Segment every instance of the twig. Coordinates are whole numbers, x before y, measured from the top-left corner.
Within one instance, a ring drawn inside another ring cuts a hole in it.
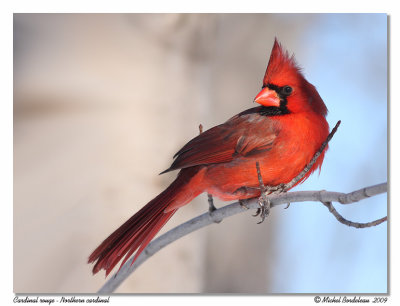
[[[202,134],[203,130],[203,128],[202,124],[199,124],[199,134]]]
[[[131,266],[132,258],[125,263],[118,273],[108,280],[99,291],[100,294],[107,294],[111,293],[135,270],[145,261],[161,249],[182,237],[206,226],[214,223],[207,212],[178,226],[151,242],[142,254],[138,258]],[[343,204],[348,204],[357,202],[363,199],[387,192],[387,183],[377,185],[368,187],[349,193],[345,193],[322,191],[307,191],[282,193],[278,195],[272,195],[268,197],[271,202],[271,208],[279,205],[288,203],[312,201],[323,202],[337,202]],[[213,212],[214,216],[220,220],[245,211],[240,204],[237,202],[218,209]],[[256,198],[246,201],[247,208],[255,209],[259,207]],[[384,218],[379,220],[385,221],[387,219]],[[378,220],[371,223],[377,223]]]
[[[266,190],[261,174],[260,166],[258,161],[257,160],[256,165],[257,173],[259,184],[261,191],[262,194],[265,194]]]
[[[365,223],[361,223],[350,221],[346,219],[337,212],[337,211],[332,204],[332,202],[328,201],[330,202],[322,202],[320,203],[324,204],[335,217],[337,220],[343,224],[347,225],[351,227],[359,228],[363,228],[375,226],[380,224],[387,220],[387,216],[374,221]]]

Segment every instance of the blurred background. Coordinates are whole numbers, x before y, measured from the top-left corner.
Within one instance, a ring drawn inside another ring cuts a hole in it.
[[[96,246],[129,217],[171,183],[177,172],[158,176],[159,172],[169,167],[173,156],[188,140],[197,135],[200,122],[207,129],[254,105],[252,101],[260,88],[275,36],[296,58],[308,80],[315,85],[329,110],[328,119],[331,129],[340,118],[342,124],[332,141],[320,174],[316,173],[294,190],[324,190],[347,192],[387,181],[387,15],[383,14],[14,14],[14,293],[95,293],[105,281],[104,274],[93,275],[86,259]],[[116,291],[122,293],[385,293],[388,289],[387,223],[372,228],[360,229],[350,228],[338,222],[321,203],[309,202],[274,208],[266,221],[259,226],[251,211],[235,216],[185,237],[157,253],[126,280]],[[356,222],[368,222],[387,215],[387,197],[385,193],[352,205],[334,205],[344,217]],[[208,210],[206,195],[201,195],[192,204],[180,209],[163,229],[162,233]],[[226,204],[216,200],[216,207]]]

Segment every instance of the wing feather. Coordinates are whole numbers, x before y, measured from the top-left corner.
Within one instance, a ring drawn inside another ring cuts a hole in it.
[[[278,133],[278,130],[272,119],[259,113],[260,106],[246,111],[235,116],[223,124],[219,125],[208,130],[194,138],[179,150],[174,156],[175,159],[170,168],[161,173],[163,173],[178,169],[194,166],[229,162],[239,155],[246,157],[252,157],[258,154],[265,154],[273,147],[273,143]]]

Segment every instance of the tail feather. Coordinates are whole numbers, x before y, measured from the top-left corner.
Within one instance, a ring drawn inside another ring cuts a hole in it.
[[[136,252],[131,264],[132,265],[154,237],[172,216],[176,211],[177,210],[175,210],[168,213],[159,216],[161,216],[162,217],[156,219],[156,221],[154,225],[153,226],[149,226],[143,233],[143,237],[140,237],[143,239],[138,239],[127,254],[122,262],[118,271],[121,269],[121,268],[130,257],[136,249],[140,246],[140,247]]]
[[[105,253],[110,252],[112,247],[116,248],[120,244],[115,244],[118,242],[122,243],[125,240],[131,238],[129,234],[130,231],[135,228],[139,221],[144,219],[146,215],[152,218],[154,210],[152,214],[151,208],[153,208],[151,204],[154,200],[145,206],[129,219],[123,224],[107,238],[103,242],[89,257],[89,263],[93,262],[97,259],[101,257],[101,254],[105,255]],[[123,244],[120,245],[123,246]]]
[[[136,251],[132,264],[155,236],[178,209],[167,210],[167,208],[172,202],[176,208],[184,205],[201,192],[193,192],[188,183],[195,173],[186,170],[180,172],[176,180],[163,192],[151,201],[130,218],[98,246],[89,257],[88,263],[96,262],[93,268],[93,275],[103,269],[106,271],[106,276],[110,273],[120,260],[124,257],[121,266],[129,259],[132,254]]]

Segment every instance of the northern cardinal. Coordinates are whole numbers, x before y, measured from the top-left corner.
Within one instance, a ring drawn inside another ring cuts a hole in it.
[[[104,268],[107,276],[124,255],[121,267],[136,250],[132,264],[154,237],[179,208],[187,204],[201,193],[206,192],[224,201],[237,200],[259,197],[261,195],[255,162],[259,162],[264,185],[273,186],[289,182],[300,173],[313,157],[329,134],[329,126],[326,120],[327,109],[316,88],[305,79],[295,61],[294,57],[289,55],[275,38],[264,79],[262,89],[254,99],[260,106],[246,110],[233,117],[224,123],[208,130],[194,138],[175,154],[173,164],[162,173],[181,169],[176,178],[170,186],[136,213],[98,246],[89,257],[89,263],[96,262],[93,268],[94,274]],[[302,181],[322,165],[327,146],[311,169],[305,176]]]

